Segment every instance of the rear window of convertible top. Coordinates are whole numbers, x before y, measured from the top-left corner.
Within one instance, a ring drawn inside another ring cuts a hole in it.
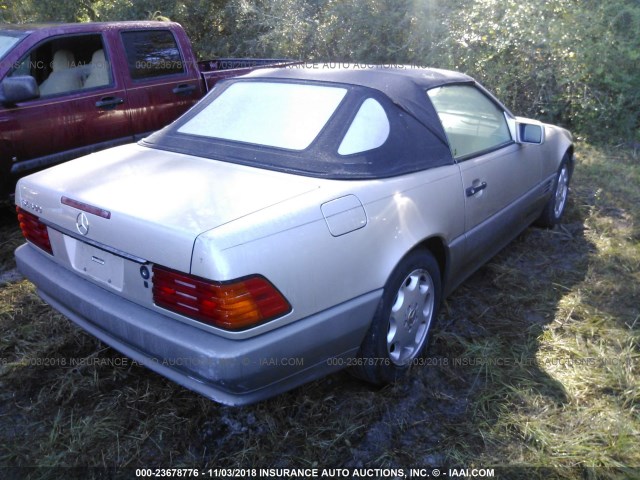
[[[238,82],[230,86],[201,111],[178,129],[180,133],[300,151],[306,149],[315,139],[335,111],[347,92],[345,88],[329,86],[285,83],[253,82]]]

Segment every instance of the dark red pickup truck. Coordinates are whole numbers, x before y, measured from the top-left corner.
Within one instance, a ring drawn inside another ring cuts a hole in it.
[[[33,171],[98,150],[137,140],[173,121],[201,98],[219,79],[244,74],[258,67],[284,65],[287,61],[270,59],[220,59],[202,62],[197,61],[188,38],[179,24],[167,22],[110,22],[106,23],[24,25],[0,25],[0,199],[12,193],[17,178]]]

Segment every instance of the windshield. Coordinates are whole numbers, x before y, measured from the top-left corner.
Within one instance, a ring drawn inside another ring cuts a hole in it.
[[[19,34],[15,34],[6,32],[0,32],[0,59],[2,58],[10,51],[13,46],[23,38],[23,35]]]

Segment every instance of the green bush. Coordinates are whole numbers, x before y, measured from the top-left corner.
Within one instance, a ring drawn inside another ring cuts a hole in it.
[[[306,60],[398,64],[403,63],[457,69],[472,75],[493,91],[517,113],[564,125],[590,140],[611,143],[640,142],[640,72],[637,66],[640,55],[640,3],[636,0],[557,0],[520,2],[516,0],[462,0],[456,3],[433,0],[186,0],[179,2],[171,0],[70,0],[62,5],[56,0],[2,0],[0,4],[0,20],[12,22],[37,21],[73,21],[169,18],[184,24],[200,57],[225,56],[287,57]]]

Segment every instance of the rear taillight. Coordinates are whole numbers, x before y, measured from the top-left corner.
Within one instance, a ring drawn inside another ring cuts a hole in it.
[[[50,254],[53,254],[48,232],[47,227],[37,216],[25,211],[19,207],[16,208],[19,224],[24,237],[33,244]]]
[[[154,303],[161,307],[211,325],[229,330],[240,330],[252,327],[276,318],[290,312],[291,308],[288,302],[276,288],[265,278],[257,275],[230,282],[217,282],[204,279],[158,266],[153,266],[153,295]]]

